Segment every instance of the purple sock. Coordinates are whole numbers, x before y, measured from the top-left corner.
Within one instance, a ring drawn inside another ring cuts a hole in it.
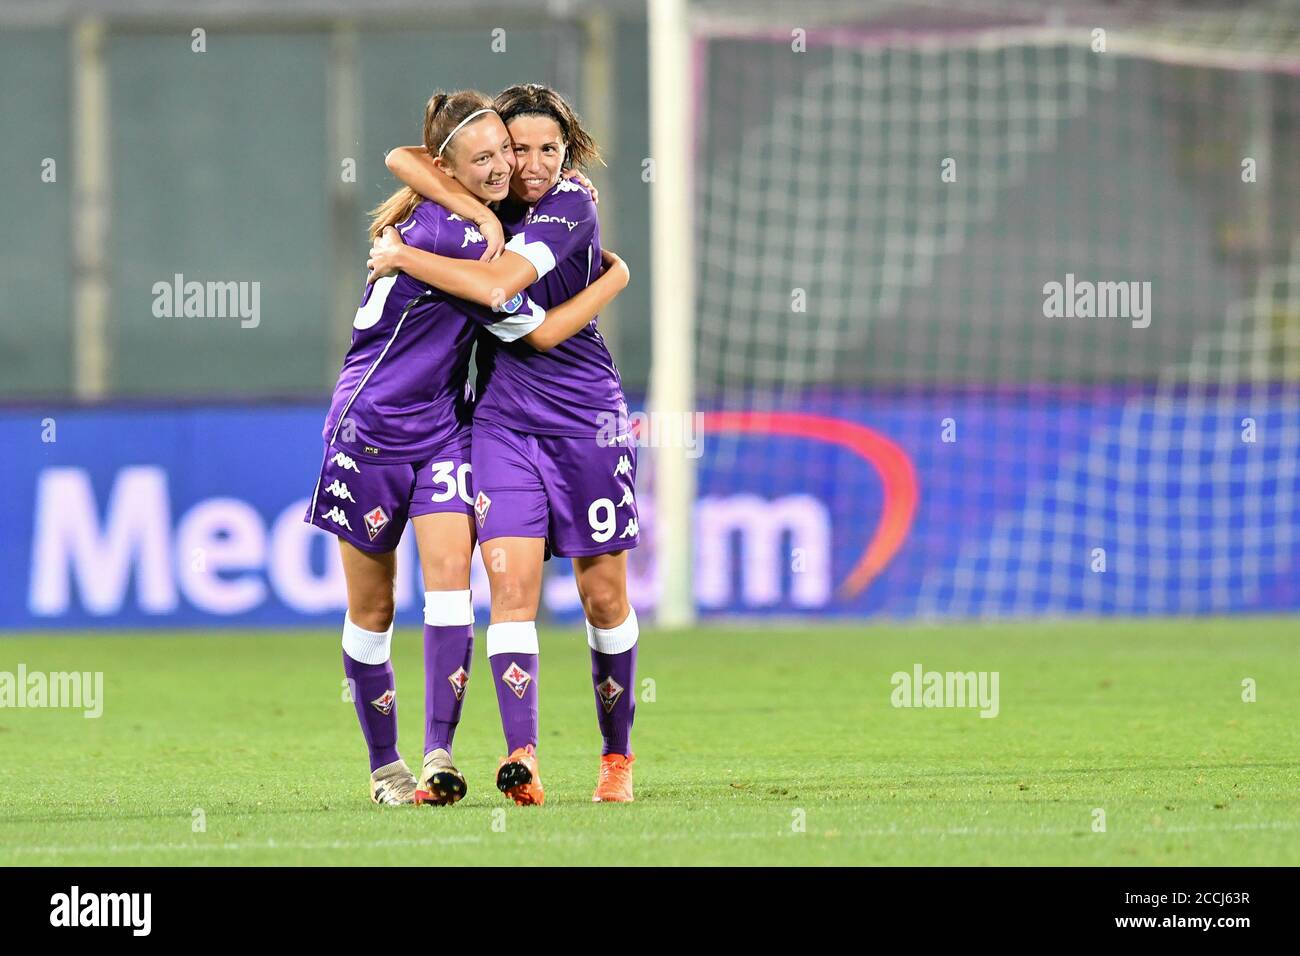
[[[472,624],[442,626],[426,624],[424,628],[424,643],[426,690],[426,719],[425,754],[440,748],[451,752],[453,739],[460,717],[473,654],[474,632]]]
[[[397,716],[394,673],[390,661],[380,664],[366,664],[355,660],[344,650],[343,655],[344,673],[350,683],[354,704],[369,751],[371,771],[398,760],[397,744]]]
[[[588,621],[586,625],[589,646],[591,650],[592,674],[598,724],[603,738],[602,754],[630,754],[630,737],[635,711],[635,682],[639,626],[635,611],[631,607],[623,623],[610,628],[596,628]]]
[[[537,688],[538,654],[506,652],[488,657],[495,686],[508,754],[521,747],[531,744],[535,747],[538,741],[538,693]]]
[[[595,691],[597,719],[603,739],[602,754],[630,754],[630,736],[635,714],[635,677],[638,646],[634,643],[630,649],[614,654],[606,654],[591,648],[592,678]]]

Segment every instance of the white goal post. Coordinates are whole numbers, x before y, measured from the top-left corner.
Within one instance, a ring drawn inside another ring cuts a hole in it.
[[[648,402],[652,416],[682,416],[695,410],[693,227],[691,163],[691,72],[687,0],[647,0],[651,130],[652,361]],[[687,627],[694,621],[692,516],[695,493],[694,461],[682,447],[653,449],[653,478],[655,505],[653,541],[660,584],[657,621],[661,627]]]

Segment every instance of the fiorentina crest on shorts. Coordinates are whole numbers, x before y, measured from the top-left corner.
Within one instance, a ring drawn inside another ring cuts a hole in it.
[[[511,665],[506,669],[501,678],[515,694],[517,698],[522,699],[528,687],[532,680],[532,676],[526,671],[520,668],[518,664],[512,661]]]
[[[377,506],[364,515],[364,521],[371,541],[373,541],[376,537],[391,520],[382,507]]]
[[[483,491],[479,491],[474,502],[474,509],[479,527],[483,526],[488,510],[491,504],[491,500]]]
[[[597,685],[596,690],[604,710],[607,714],[611,713],[613,708],[626,689],[615,681],[612,676],[608,676],[601,683]]]
[[[458,669],[447,677],[453,689],[457,702],[461,701],[469,678],[468,674],[464,667],[458,667]]]
[[[388,689],[382,695],[371,702],[371,705],[382,715],[387,716],[391,713],[395,702],[395,689]]]

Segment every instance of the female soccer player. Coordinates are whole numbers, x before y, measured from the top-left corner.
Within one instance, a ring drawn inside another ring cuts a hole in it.
[[[452,298],[409,277],[384,270],[370,274],[324,429],[324,462],[305,520],[338,536],[349,599],[342,637],[344,668],[370,755],[371,797],[375,803],[453,803],[465,794],[465,779],[451,762],[451,749],[471,662],[474,623],[468,573],[474,540],[470,462],[470,396],[467,389],[468,356],[478,328],[485,328],[494,341],[529,341],[542,354],[585,326],[627,284],[627,269],[615,256],[608,256],[609,269],[591,286],[547,314],[525,295],[514,296],[494,310]],[[487,96],[476,91],[434,94],[425,109],[424,142],[437,176],[454,180],[483,202],[505,199],[515,162],[511,139]],[[409,515],[414,524],[425,587],[426,757],[419,782],[397,752],[397,718],[390,648],[393,630],[396,548]],[[374,211],[371,239],[394,227],[413,247],[456,257],[480,257],[488,246],[474,224],[404,188]]]
[[[543,353],[520,341],[497,341],[479,351],[480,399],[474,413],[475,512],[493,599],[487,643],[508,751],[498,770],[497,786],[519,805],[542,804],[544,795],[536,758],[538,649],[535,623],[540,597],[543,562],[551,553],[572,558],[590,645],[597,717],[604,743],[594,801],[632,801],[630,733],[634,715],[637,618],[627,599],[626,552],[639,542],[634,489],[636,451],[626,429],[627,409],[618,372],[594,322],[558,347]],[[599,224],[590,191],[560,174],[566,166],[585,166],[599,157],[596,145],[568,103],[550,88],[532,84],[506,88],[494,103],[512,138],[516,167],[500,217],[511,237],[501,257],[490,262],[455,259],[399,244],[390,233],[372,248],[372,262],[383,268],[397,268],[451,294],[485,305],[523,294],[543,307],[574,295],[597,276],[600,257]],[[478,220],[491,214],[478,199],[438,177],[415,149],[390,152],[388,166],[410,187]]]

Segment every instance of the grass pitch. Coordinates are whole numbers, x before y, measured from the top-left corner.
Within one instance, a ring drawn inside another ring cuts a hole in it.
[[[541,809],[510,806],[492,785],[503,746],[481,638],[455,751],[470,794],[452,808],[377,808],[367,801],[365,752],[351,704],[344,701],[338,635],[332,631],[18,636],[0,638],[0,671],[103,671],[105,703],[100,719],[60,709],[0,709],[0,864],[19,865],[923,864],[1247,865],[1300,863],[1300,620],[1241,618],[942,626],[840,626],[647,632],[641,645],[636,726],[636,804],[592,805],[599,749],[586,643],[578,627],[542,631],[540,761],[548,802]],[[999,672],[999,715],[985,720],[975,710],[892,707],[892,673],[925,670]],[[423,684],[419,630],[400,620],[394,651],[403,755],[416,768],[422,757]],[[1257,701],[1242,701],[1246,678],[1255,681]]]

